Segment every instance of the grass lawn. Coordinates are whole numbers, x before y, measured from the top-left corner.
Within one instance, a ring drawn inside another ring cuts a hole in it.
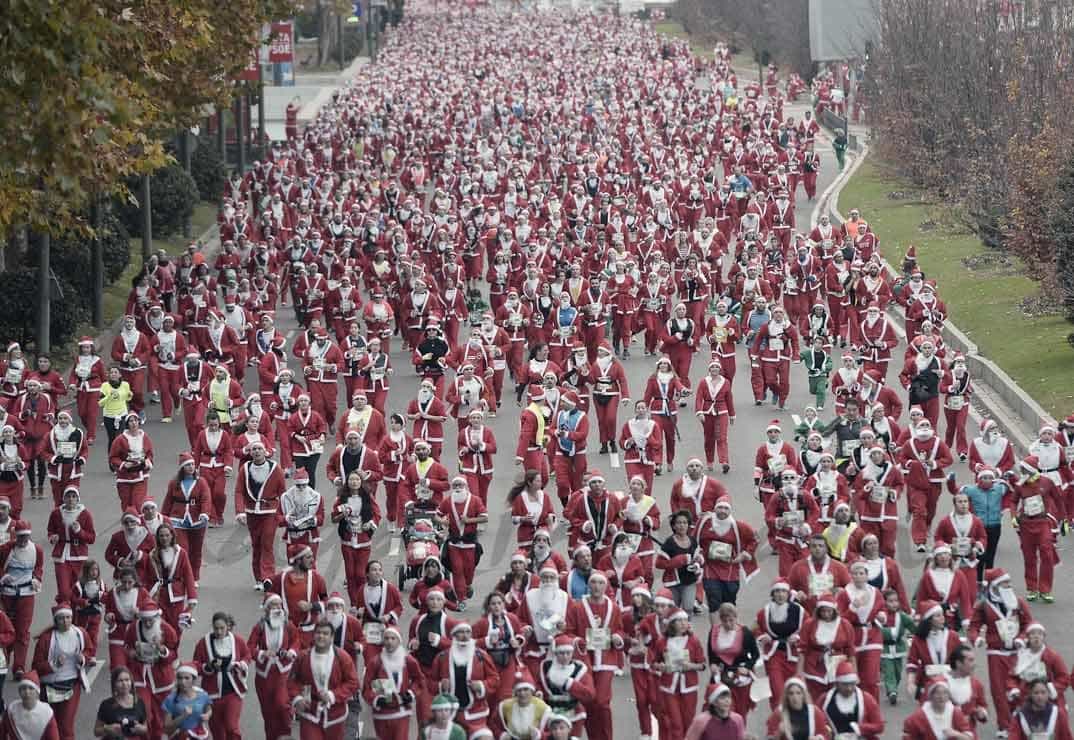
[[[687,32],[678,20],[669,18],[654,24],[654,31],[675,38],[688,41],[692,52],[706,61],[712,60],[714,46],[696,42],[693,35]],[[740,53],[732,56],[731,63],[732,68],[741,75],[750,75],[752,70],[757,66],[753,59],[749,54]]]
[[[839,210],[844,213],[857,206],[881,238],[884,254],[897,270],[909,243],[917,246],[918,264],[929,279],[935,279],[953,322],[977,344],[982,355],[995,362],[1055,418],[1064,418],[1074,407],[1074,352],[1065,339],[1074,329],[1062,316],[1026,317],[1019,307],[1021,299],[1038,295],[1038,284],[1020,274],[1020,266],[967,267],[966,258],[995,256],[996,252],[984,246],[974,235],[945,216],[943,208],[921,196],[896,178],[886,175],[875,160],[865,162],[839,195]],[[888,197],[893,191],[904,191],[906,198],[894,199]],[[919,227],[927,220],[936,223],[929,231]]]
[[[141,237],[130,238],[130,260],[126,269],[117,280],[105,288],[103,302],[105,326],[109,326],[123,314],[134,277],[142,267],[141,250]],[[196,205],[192,218],[192,232],[194,240],[200,238],[201,234],[215,222],[217,211],[217,206],[204,202],[200,202]],[[166,239],[153,239],[154,250],[163,248],[170,254],[174,255],[184,250],[190,241],[180,234]]]

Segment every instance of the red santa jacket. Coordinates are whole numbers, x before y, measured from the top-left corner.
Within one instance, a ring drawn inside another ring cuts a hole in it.
[[[53,545],[52,557],[55,562],[81,562],[88,559],[89,547],[96,539],[93,519],[89,509],[81,505],[73,512],[66,510],[63,506],[55,508],[50,514],[47,526],[49,540]],[[73,530],[77,523],[78,531]]]
[[[480,721],[490,715],[488,699],[496,695],[500,679],[499,672],[491,658],[486,651],[478,647],[474,652],[472,660],[466,665],[466,681],[475,683],[477,687],[469,690],[470,702],[468,706],[460,707],[461,716],[468,722]],[[453,665],[452,646],[441,649],[434,662],[433,676],[449,694],[457,695],[456,679],[457,675]]]
[[[297,571],[292,567],[288,567],[273,575],[266,583],[266,591],[277,594],[282,598],[284,609],[290,621],[302,632],[312,633],[323,612],[328,596],[327,585],[322,575],[315,570],[307,571],[297,582],[290,578],[290,574]],[[299,601],[307,601],[311,607],[308,612],[303,612],[299,607]]]
[[[143,431],[139,430],[139,434],[142,441],[142,449],[140,455],[132,458],[130,432],[125,430],[113,441],[109,453],[109,463],[115,471],[116,483],[135,483],[147,480],[153,467],[153,444],[148,434]]]
[[[931,722],[926,712],[926,708],[922,707],[914,711],[903,723],[902,737],[917,740],[945,740],[945,734],[938,735],[933,731]],[[960,709],[949,703],[950,713],[950,729],[973,736],[974,734],[972,725]]]
[[[326,685],[319,686],[313,672],[311,655],[313,649],[304,651],[295,662],[288,678],[288,691],[299,718],[326,729],[345,722],[349,714],[348,701],[359,691],[359,681],[353,660],[340,648],[331,646],[331,665]],[[297,705],[306,688],[312,689],[308,707],[297,711]]]
[[[885,730],[885,720],[877,702],[875,698],[858,687],[854,687],[856,702],[855,713],[852,727],[856,724],[856,731],[861,740],[879,740]],[[835,697],[837,690],[833,688],[829,691],[821,702],[820,707],[827,715],[829,711],[835,710]]]
[[[623,629],[620,609],[611,597],[606,594],[601,600],[594,605],[590,597],[570,602],[566,613],[564,633],[574,637],[579,650],[585,652],[588,656],[590,665],[594,671],[614,671],[622,669],[624,665],[624,648],[614,646],[616,636],[625,645],[626,635]],[[590,648],[587,642],[591,629],[605,629],[610,642],[608,648]]]
[[[366,668],[362,693],[366,703],[370,705],[374,720],[383,721],[409,718],[414,712],[416,694],[424,690],[425,686],[420,664],[401,647],[397,650],[403,654],[400,668],[393,673],[389,673],[381,654],[374,658]],[[388,695],[376,688],[384,681],[390,682],[394,692]]]
[[[212,699],[219,699],[222,695],[221,671],[215,661],[219,659],[214,643],[214,638],[211,632],[195,645],[193,660],[202,676],[202,687]],[[250,664],[250,651],[247,642],[230,632],[224,639],[225,647],[221,654],[231,656],[225,670],[235,691],[240,697],[244,697],[247,691],[247,680]]]
[[[285,619],[282,625],[279,644],[274,650],[270,649],[265,619],[261,619],[254,626],[247,641],[248,652],[252,659],[255,672],[259,677],[267,678],[273,670],[283,675],[290,672],[301,648],[301,633],[291,622]]]
[[[802,671],[805,678],[823,684],[829,683],[827,676],[827,656],[843,655],[847,661],[853,661],[857,642],[853,627],[849,621],[838,616],[833,620],[837,623],[832,634],[826,634],[827,630],[820,630],[820,619],[815,617],[807,619],[800,633],[800,644],[802,660]]]
[[[280,498],[286,488],[286,484],[281,466],[275,461],[267,460],[266,464],[270,466],[268,477],[262,484],[257,484],[249,470],[255,464],[251,461],[242,464],[236,477],[235,498],[236,516],[247,514],[277,514]]]
[[[148,559],[151,571],[151,577],[156,580],[149,588],[150,595],[162,604],[195,605],[198,600],[197,587],[189,558],[185,549],[176,544],[174,548],[174,556],[169,566],[163,563],[159,552],[155,549],[150,552]]]
[[[673,483],[670,496],[669,511],[674,512],[685,510],[690,512],[696,525],[699,524],[703,516],[713,511],[717,500],[728,495],[726,487],[719,481],[713,478],[703,475],[696,481],[691,480],[688,474],[682,476]]]
[[[159,656],[152,662],[142,662],[137,647],[139,643],[147,643],[149,640],[140,620],[136,619],[127,626],[124,642],[128,658],[127,666],[133,674],[135,688],[146,688],[157,697],[165,695],[175,687],[175,662],[178,654],[179,636],[172,626],[159,618],[160,639]]]
[[[164,500],[161,505],[161,515],[171,520],[176,520],[181,523],[185,521],[196,525],[204,514],[209,521],[214,520],[218,514],[215,510],[209,485],[205,478],[196,478],[188,493],[177,479],[170,479]]]

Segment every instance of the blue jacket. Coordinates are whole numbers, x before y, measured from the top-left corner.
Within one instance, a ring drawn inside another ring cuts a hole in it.
[[[981,519],[985,527],[1000,526],[1003,507],[1003,499],[1008,489],[1006,483],[997,480],[988,491],[984,490],[975,485],[965,485],[961,487],[960,491],[968,496],[973,513]]]

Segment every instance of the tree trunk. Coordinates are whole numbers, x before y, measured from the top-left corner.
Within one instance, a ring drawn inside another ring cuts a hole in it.
[[[36,337],[36,349],[38,354],[47,354],[51,351],[50,322],[50,237],[47,232],[41,232],[38,236],[38,274],[37,278],[38,288],[38,303]]]

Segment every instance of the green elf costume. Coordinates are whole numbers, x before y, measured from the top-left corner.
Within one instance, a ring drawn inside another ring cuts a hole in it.
[[[822,336],[816,336],[813,341],[812,346],[801,351],[800,358],[808,373],[809,391],[815,398],[817,410],[824,410],[829,383],[829,377],[832,370],[832,360],[829,352],[825,351],[824,345],[827,340]]]
[[[435,697],[431,703],[431,708],[434,719],[423,727],[420,734],[421,740],[467,740],[466,733],[462,727],[452,721],[458,709],[459,705],[454,696],[442,693]],[[446,723],[438,721],[437,714],[438,710],[449,710]]]

